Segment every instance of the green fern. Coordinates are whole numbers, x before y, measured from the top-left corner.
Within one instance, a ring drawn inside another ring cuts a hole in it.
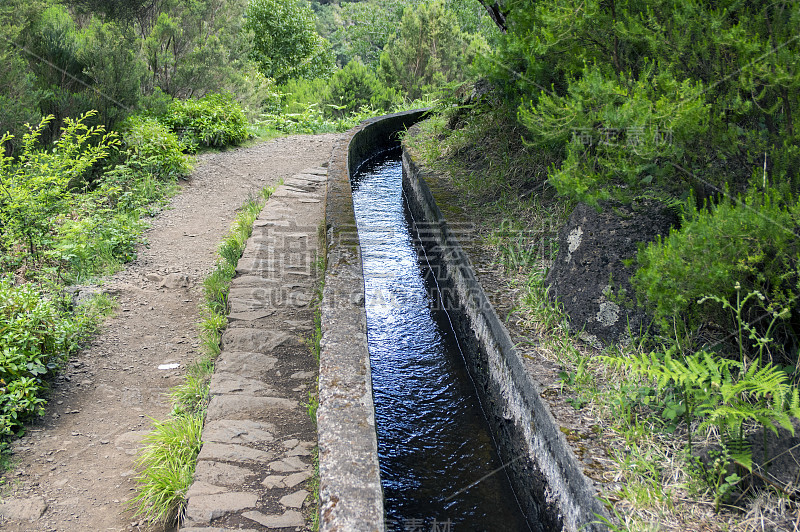
[[[700,430],[714,426],[718,428],[721,434],[736,438],[742,438],[742,427],[747,420],[755,421],[776,433],[780,425],[794,434],[791,417],[800,417],[800,400],[797,389],[792,386],[786,373],[768,362],[763,365],[758,361],[752,362],[746,370],[741,362],[719,357],[712,353],[702,351],[683,357],[674,357],[674,348],[661,355],[654,353],[612,357],[606,356],[599,358],[610,365],[627,367],[636,373],[654,381],[661,392],[674,388],[681,393],[689,435],[689,447],[691,447],[691,425],[694,418],[701,419]]]

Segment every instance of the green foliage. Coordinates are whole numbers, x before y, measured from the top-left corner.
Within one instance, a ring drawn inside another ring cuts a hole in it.
[[[364,64],[374,68],[379,64],[380,55],[388,43],[395,35],[402,19],[405,7],[415,7],[419,4],[420,0],[405,1],[401,0],[371,0],[373,1],[350,2],[344,3],[341,8],[341,16],[342,22],[335,34],[331,36],[332,41],[342,43],[342,56],[348,60],[359,60]]]
[[[727,184],[733,192],[744,192],[754,169],[762,165],[766,154],[772,182],[787,182],[795,192],[800,187],[796,124],[800,107],[800,72],[787,66],[800,49],[795,30],[800,17],[800,3],[766,4],[761,3],[641,1],[624,3],[515,0],[507,3],[509,30],[492,56],[483,61],[484,69],[513,101],[523,100],[519,116],[535,140],[546,143],[562,155],[563,161],[553,166],[551,175],[563,193],[592,202],[617,194],[631,198],[639,188],[673,196],[692,187],[702,199],[715,194]]]
[[[417,8],[423,0],[369,0],[367,1],[343,2],[339,10],[336,5],[322,6],[317,10],[320,21],[318,25],[321,34],[330,40],[336,53],[339,64],[344,65],[353,60],[357,60],[373,69],[379,65],[380,55],[390,41],[397,33],[406,8]],[[478,1],[444,0],[443,7],[452,15],[456,25],[461,32],[475,36],[479,35],[483,38],[494,38],[498,33],[496,27],[485,14],[485,10]]]
[[[123,142],[127,151],[125,163],[128,167],[136,166],[140,168],[142,172],[149,174],[157,179],[168,180],[187,176],[191,170],[190,159],[183,152],[184,146],[174,132],[154,118],[137,115],[129,118],[123,126]]]
[[[717,512],[722,501],[742,478],[729,468],[733,463],[752,472],[752,457],[744,432],[745,426],[756,424],[777,434],[779,426],[794,434],[793,418],[800,418],[800,396],[790,377],[783,369],[763,359],[772,338],[761,335],[742,318],[742,310],[750,299],[762,297],[758,292],[752,292],[743,297],[738,297],[735,307],[722,297],[710,296],[705,299],[720,303],[723,307],[734,312],[739,331],[738,338],[741,361],[721,357],[715,353],[704,350],[681,356],[679,342],[662,353],[629,353],[618,356],[604,356],[599,358],[610,365],[626,367],[655,385],[661,397],[645,392],[641,397],[646,405],[661,409],[661,416],[671,424],[683,419],[686,425],[688,437],[687,449],[691,454],[695,420],[699,422],[697,429],[703,432],[713,426],[720,438],[721,451],[712,456],[708,464],[698,460],[693,466],[713,492]],[[757,348],[757,358],[749,360],[744,356],[745,333],[748,333],[748,340],[752,340]],[[774,323],[774,318],[767,330],[767,336]],[[764,463],[768,462],[765,447]],[[741,288],[737,285],[737,295]]]
[[[253,33],[253,49],[250,56],[259,66],[264,75],[275,80],[279,84],[285,83],[288,79],[303,77],[310,78],[325,77],[331,73],[333,65],[333,58],[329,43],[320,37],[316,32],[313,12],[308,5],[298,0],[251,0],[247,8],[247,16],[246,29]]]
[[[139,486],[137,495],[131,500],[131,505],[135,510],[136,515],[140,515],[150,522],[167,522],[179,515],[185,503],[186,494],[192,483],[196,460],[202,445],[201,437],[204,413],[174,416],[163,422],[153,421],[153,431],[144,438],[145,447],[137,458],[137,464],[142,471],[135,479]]]
[[[78,36],[78,48],[75,55],[82,65],[81,74],[92,90],[86,90],[89,106],[99,112],[99,116],[108,129],[113,128],[137,106],[142,95],[141,88],[142,82],[145,77],[146,67],[136,52],[137,47],[135,34],[130,26],[120,26],[112,22],[102,22],[94,17]]]
[[[290,79],[285,84],[280,87],[282,98],[281,112],[285,114],[290,114],[301,113],[308,110],[313,105],[320,105],[328,90],[328,80],[320,78],[312,79],[301,79]]]
[[[677,323],[681,333],[696,330],[703,322],[712,321],[729,330],[738,330],[738,317],[730,312],[718,312],[717,308],[697,303],[706,294],[714,294],[732,303],[738,298],[739,291],[759,292],[759,298],[750,298],[743,317],[764,329],[764,318],[782,312],[785,308],[796,309],[800,278],[800,249],[795,231],[800,227],[800,205],[792,198],[785,201],[775,189],[763,193],[754,190],[736,200],[726,199],[709,209],[699,209],[690,201],[680,230],[674,230],[666,237],[651,243],[638,254],[640,267],[633,279],[635,287],[651,306],[658,325],[664,331],[673,330],[675,317],[680,317]],[[789,321],[782,320],[778,325],[779,347],[788,339],[797,339],[800,334]]]
[[[174,100],[169,106],[165,114],[158,119],[178,134],[185,143],[192,147],[200,146],[209,147],[224,147],[232,145],[238,145],[249,137],[248,122],[243,109],[233,98],[231,94],[210,94],[198,99]]]
[[[671,420],[680,416],[685,420],[690,434],[691,443],[692,422],[696,419],[700,420],[699,430],[713,426],[719,429],[720,434],[728,435],[732,439],[742,439],[742,427],[746,421],[755,421],[777,433],[777,427],[781,426],[793,432],[791,417],[800,417],[800,400],[797,389],[792,387],[787,373],[769,363],[753,362],[747,365],[738,361],[722,358],[706,351],[701,351],[683,357],[676,354],[675,349],[669,349],[663,355],[655,353],[601,358],[613,364],[627,367],[639,374],[654,381],[660,391],[675,389],[680,395],[680,402],[676,405],[665,405],[664,416]],[[749,465],[749,459],[741,457],[742,465]]]
[[[143,89],[149,93],[157,87],[169,95],[180,98],[200,96],[210,92],[234,91],[241,78],[239,73],[248,70],[247,59],[250,49],[251,34],[244,28],[244,16],[247,0],[164,0],[143,19],[139,27],[143,57],[146,61],[149,74]]]
[[[68,11],[62,5],[51,5],[40,14],[26,39],[29,51],[40,59],[29,64],[36,76],[38,84],[44,92],[44,97],[40,105],[44,113],[62,116],[79,114],[88,110],[88,102],[82,101],[80,93],[83,88],[80,82],[86,82],[82,73],[83,65],[77,55],[80,47],[78,28]]]
[[[2,246],[4,251],[21,253],[26,260],[38,261],[42,250],[52,242],[58,228],[59,217],[69,214],[74,204],[74,199],[70,189],[83,184],[87,172],[99,161],[106,157],[111,149],[119,144],[116,134],[107,134],[102,126],[89,127],[83,122],[95,114],[91,112],[75,120],[67,118],[60,137],[51,149],[40,148],[37,144],[43,130],[53,117],[46,117],[37,128],[32,128],[23,138],[20,155],[15,159],[0,154],[0,223],[3,229]],[[9,139],[7,135],[0,139],[0,147]]]
[[[0,64],[5,65],[0,71],[0,135],[7,132],[20,141],[26,130],[24,123],[38,123],[41,118],[38,108],[38,103],[41,95],[36,88],[36,79],[20,49],[13,44],[20,40],[25,31],[25,20],[20,18],[17,6],[12,3],[4,3],[0,8]],[[18,141],[11,140],[5,144],[5,151],[11,153],[20,145]]]
[[[340,118],[351,114],[363,107],[370,107],[378,111],[387,111],[400,100],[400,96],[395,89],[384,86],[370,69],[354,59],[333,75],[329,81],[326,94],[323,100],[332,116]]]
[[[679,83],[671,76],[664,74],[654,75],[652,70],[640,73],[638,79],[605,76],[599,67],[585,67],[580,77],[570,81],[567,93],[562,96],[546,90],[537,95],[536,105],[530,102],[519,109],[519,120],[531,131],[536,142],[558,152],[564,151],[564,161],[550,172],[549,180],[561,194],[568,195],[596,206],[599,200],[629,200],[654,188],[667,193],[669,198],[682,195],[686,189],[685,181],[676,178],[674,164],[684,161],[687,147],[692,146],[696,137],[707,130],[707,109],[702,99],[703,86],[687,81]]]
[[[450,82],[464,80],[466,68],[469,63],[463,52],[467,47],[467,38],[459,29],[453,13],[445,9],[443,2],[439,0],[420,4],[415,8],[406,8],[396,35],[389,41],[380,57],[380,71],[389,85],[397,88],[410,98],[418,98]]]
[[[46,386],[45,379],[53,374],[71,353],[75,351],[82,336],[91,325],[91,318],[70,315],[57,298],[44,294],[29,284],[19,286],[15,285],[11,276],[7,275],[0,278],[0,442],[4,442],[21,429],[23,422],[43,414],[46,402],[41,396]]]

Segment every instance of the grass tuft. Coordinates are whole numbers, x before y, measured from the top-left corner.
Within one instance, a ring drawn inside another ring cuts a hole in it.
[[[142,472],[136,479],[139,486],[138,493],[131,502],[137,513],[148,521],[168,523],[177,519],[185,508],[186,494],[192,482],[196,459],[202,445],[200,437],[203,423],[203,412],[193,414],[173,416],[164,421],[153,420],[153,431],[144,438],[145,446],[136,461]]]

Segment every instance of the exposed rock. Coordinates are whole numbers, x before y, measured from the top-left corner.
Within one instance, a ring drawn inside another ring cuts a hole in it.
[[[209,420],[203,432],[203,442],[242,443],[269,442],[274,439],[272,434],[275,430],[274,425],[267,423],[260,423],[249,420]]]
[[[18,521],[33,521],[39,519],[44,513],[48,507],[43,497],[37,497],[27,498],[13,498],[0,502],[0,517],[11,520]]]
[[[209,524],[213,520],[238,511],[256,506],[258,499],[258,494],[246,492],[228,492],[219,494],[201,495],[191,497],[191,503],[187,507],[186,521],[191,525],[200,525]]]
[[[269,460],[272,456],[271,453],[248,447],[242,445],[228,444],[210,442],[204,444],[198,456],[198,461],[205,460],[215,460],[233,462],[256,462]]]
[[[279,502],[284,506],[291,508],[302,508],[304,502],[309,494],[306,490],[299,490],[292,493],[281,498]]]
[[[194,483],[203,482],[217,485],[230,486],[244,485],[248,477],[256,474],[254,472],[246,468],[214,461],[208,460],[202,460],[197,463],[194,478]]]
[[[631,262],[635,257],[640,243],[654,240],[657,235],[665,235],[678,221],[676,214],[669,208],[653,200],[640,200],[629,206],[605,204],[601,212],[583,203],[578,205],[559,234],[559,253],[548,274],[547,281],[550,285],[550,295],[560,301],[570,318],[571,328],[585,332],[587,340],[594,343],[599,339],[606,342],[627,341],[629,329],[635,332],[648,325],[648,319],[643,309],[637,305],[629,279],[636,269]]]
[[[159,286],[169,289],[186,288],[191,286],[191,281],[188,275],[179,273],[172,273],[163,278]]]

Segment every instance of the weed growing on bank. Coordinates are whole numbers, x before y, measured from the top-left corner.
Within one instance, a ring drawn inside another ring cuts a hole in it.
[[[114,304],[105,296],[97,296],[87,304],[75,306],[64,287],[79,282],[84,283],[113,272],[135,256],[135,247],[145,226],[142,217],[150,213],[174,188],[175,174],[161,176],[163,152],[137,152],[145,135],[137,124],[121,136],[91,123],[97,113],[89,112],[75,119],[65,119],[60,138],[50,145],[43,144],[42,135],[54,117],[46,117],[24,135],[13,156],[6,156],[12,137],[9,133],[0,138],[0,237],[0,447],[7,449],[9,439],[22,434],[24,423],[43,413],[51,380]],[[128,162],[114,164],[113,159]],[[190,168],[186,159],[184,172]],[[151,146],[158,143],[150,137]]]
[[[184,382],[171,390],[172,411],[166,420],[153,422],[153,430],[144,440],[146,444],[136,461],[140,474],[136,477],[137,494],[129,503],[137,515],[152,523],[169,523],[181,520],[185,504],[186,494],[192,482],[197,457],[201,447],[201,435],[209,397],[209,386],[215,360],[220,352],[221,335],[227,325],[229,286],[248,239],[252,233],[253,224],[275,188],[267,186],[258,196],[249,198],[241,208],[227,235],[218,248],[218,260],[214,270],[203,283],[204,301],[201,308],[202,320],[199,325],[203,351],[199,359],[188,367]]]

